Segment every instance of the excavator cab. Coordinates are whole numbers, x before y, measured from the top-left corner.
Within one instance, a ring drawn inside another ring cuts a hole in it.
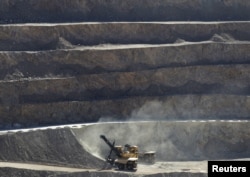
[[[121,146],[115,146],[115,150],[116,148],[118,152],[121,153],[123,152],[123,147]]]

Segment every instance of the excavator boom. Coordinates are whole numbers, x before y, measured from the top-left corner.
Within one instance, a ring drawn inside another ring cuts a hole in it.
[[[104,136],[106,135],[100,135],[100,138],[103,139],[106,144],[110,147],[113,152],[115,152],[115,153],[118,157],[122,157],[121,153],[114,147],[114,142],[113,144]]]

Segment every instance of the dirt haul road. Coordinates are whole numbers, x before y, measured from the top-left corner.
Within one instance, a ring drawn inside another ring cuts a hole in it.
[[[207,172],[207,162],[205,161],[192,161],[187,162],[157,162],[156,164],[152,165],[139,164],[138,168],[135,172],[134,170],[133,173],[138,174],[149,174],[160,173],[181,172],[187,172],[196,173],[200,172],[205,173]],[[8,167],[11,168],[23,169],[32,170],[43,171],[64,172],[72,173],[75,172],[87,172],[85,171],[94,172],[101,171],[105,172],[109,171],[110,172],[122,172],[115,169],[90,169],[74,168],[58,166],[46,165],[39,164],[11,162],[0,162],[0,168]],[[130,171],[125,171],[123,172],[127,173]]]

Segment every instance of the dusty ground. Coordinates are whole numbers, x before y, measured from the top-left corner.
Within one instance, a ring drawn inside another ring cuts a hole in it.
[[[246,158],[250,156],[249,147],[250,132],[249,121],[183,121],[175,122],[145,122],[115,123],[79,124],[31,129],[5,131],[1,131],[0,139],[2,143],[0,157],[5,160],[0,162],[0,173],[4,174],[6,168],[10,168],[20,171],[24,171],[36,174],[43,172],[58,176],[72,176],[90,173],[97,175],[100,174],[104,176],[115,175],[139,176],[156,175],[160,174],[164,175],[173,174],[177,176],[182,174],[186,175],[201,176],[206,176],[207,172],[207,159],[232,159]],[[100,134],[104,134],[111,139],[116,139],[117,145],[126,143],[139,145],[140,151],[156,150],[157,161],[154,165],[139,163],[136,173],[127,171],[122,172],[115,169],[102,169],[105,165],[103,160],[109,150],[107,146],[99,137]],[[14,140],[16,148],[12,148]],[[36,153],[40,153],[36,160]],[[146,135],[143,130],[148,130]],[[183,148],[178,144],[182,144]]]
[[[174,161],[176,162],[156,162],[156,163],[152,165],[140,164],[139,163],[138,168],[135,172],[131,172],[129,173],[138,174],[147,174],[165,173],[180,172],[201,173],[207,173],[207,162],[205,161],[190,161],[178,162]],[[93,172],[97,172],[101,171],[106,172],[118,172],[118,170],[114,168],[110,169],[90,169],[78,168],[74,168],[59,166],[45,165],[30,163],[7,162],[6,162],[0,162],[0,170],[7,167],[12,168],[20,169],[35,170],[40,171],[65,172],[71,173],[76,172],[87,172],[85,171]],[[123,172],[127,173],[130,171],[125,171]]]

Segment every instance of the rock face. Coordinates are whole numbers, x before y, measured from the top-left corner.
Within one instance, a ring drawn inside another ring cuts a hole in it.
[[[250,40],[250,23],[247,21],[239,22],[235,21],[233,22],[132,22],[119,22],[113,23],[109,22],[81,23],[43,24],[11,24],[1,25],[1,35],[0,49],[6,51],[22,51],[53,50],[65,48],[71,48],[78,46],[84,46],[104,44],[165,44],[180,43],[180,41],[197,42],[212,40],[216,42],[232,42],[236,43],[240,41],[245,42]]]
[[[96,168],[100,167],[103,163],[103,161],[93,157],[92,155],[85,151],[76,139],[69,128],[64,129],[52,130],[42,130],[26,132],[19,132],[17,133],[0,135],[1,146],[0,149],[1,154],[0,157],[1,161],[24,162],[50,164],[65,165],[73,167],[92,168]]]
[[[239,1],[229,0],[225,1],[209,0],[184,1],[160,0],[153,1],[149,0],[111,0],[107,1],[93,0],[52,1],[30,0],[16,1],[2,0],[0,4],[0,129],[90,122],[94,122],[108,118],[112,120],[135,120],[150,119],[154,120],[227,119],[240,119],[249,120],[250,116],[249,96],[250,92],[250,78],[249,74],[250,66],[250,32],[249,14],[250,4],[247,0]]]
[[[173,172],[157,171],[149,174],[138,172],[132,174],[114,171],[101,172],[96,170],[102,167],[104,158],[108,150],[99,139],[99,134],[104,134],[120,143],[137,144],[143,150],[156,150],[158,161],[180,161],[243,158],[250,158],[250,96],[250,21],[250,0],[219,0],[105,0],[0,0],[0,130],[79,123],[103,122],[99,124],[87,124],[77,127],[50,128],[0,132],[0,161],[8,161],[37,163],[84,168],[91,171],[76,173],[62,173],[9,168],[0,168],[0,176],[112,176],[130,177],[141,176],[187,176],[206,177],[206,171],[193,172],[189,171]],[[136,121],[132,123],[102,123],[107,121]]]
[[[223,20],[221,21],[230,20],[249,20],[250,18],[249,11],[250,3],[244,0],[239,2],[234,0],[225,0],[221,1],[213,0],[196,0],[191,2],[187,0],[181,0],[177,1],[169,0],[155,0],[153,4],[151,0],[135,0],[137,1],[129,0],[124,1],[122,0],[111,0],[107,1],[99,0],[74,0],[70,1],[64,0],[55,0],[51,1],[47,0],[24,0],[20,1],[16,0],[4,0],[1,2],[0,15],[1,17],[0,22],[5,23],[41,22],[57,22],[88,21],[180,21],[205,21],[209,20],[212,21]]]

